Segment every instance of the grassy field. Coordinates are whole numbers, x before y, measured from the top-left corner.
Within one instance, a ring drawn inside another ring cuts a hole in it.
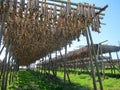
[[[91,75],[85,74],[81,74],[83,73],[79,74],[70,74],[70,78],[73,83],[80,86],[87,88],[89,90],[93,90],[93,86],[92,79],[90,76]],[[111,76],[107,76],[106,74],[106,80],[105,78],[104,80],[102,76],[102,80],[104,90],[120,90],[120,78],[112,77],[112,74]],[[61,72],[59,72],[58,75],[60,78],[63,78],[63,73]],[[99,87],[98,80],[97,82],[96,80],[97,84],[98,89]]]
[[[18,79],[14,79],[16,80],[13,82],[14,83],[8,86],[8,90],[17,90],[15,89],[22,90],[79,90],[80,87],[76,85],[67,83],[65,89],[64,88],[64,84],[62,80],[58,78],[56,79],[50,77],[49,79],[48,76],[43,75],[45,74],[41,74],[38,72],[31,71],[25,70],[20,70],[17,75],[16,75]]]
[[[93,89],[92,79],[90,75],[84,72],[82,73],[75,73],[77,74],[71,73],[69,74],[72,84],[68,83],[65,85],[65,89],[64,88],[63,75],[64,77],[63,72],[58,72],[57,75],[59,78],[55,78],[51,76],[47,76],[38,72],[29,70],[21,69],[23,70],[21,70],[16,74],[15,75],[14,82],[10,85],[8,85],[8,90],[94,90]],[[113,75],[109,74],[105,76],[105,78],[104,80],[102,76],[103,86],[104,90],[120,90],[120,79],[119,77],[115,77],[118,75]],[[99,85],[97,81],[96,80],[97,84],[98,89],[99,87]]]

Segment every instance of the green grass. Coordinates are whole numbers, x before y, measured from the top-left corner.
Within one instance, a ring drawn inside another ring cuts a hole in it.
[[[103,80],[103,84],[104,90],[120,90],[120,79],[108,77],[108,79]]]
[[[81,74],[83,73],[79,74],[75,74],[71,73],[69,75],[72,82],[76,84],[86,88],[90,90],[93,90],[93,86],[92,79],[89,74]],[[104,80],[102,76],[101,80],[102,78],[102,82],[104,90],[120,90],[120,78],[119,78],[114,77],[114,74],[112,78],[112,74],[109,78],[109,76],[104,76],[107,78],[105,79]],[[63,76],[63,72],[58,72],[58,75],[62,80]],[[97,87],[99,90],[99,84],[97,81]],[[97,80],[97,77],[96,78]]]
[[[80,87],[74,84],[72,84],[66,83],[65,89],[64,88],[64,84],[62,80],[58,78],[57,80],[54,80],[50,78],[47,78],[44,74],[40,74],[39,72],[24,70],[20,70],[16,76],[19,78],[15,80],[12,84],[8,86],[8,90],[15,90],[19,88],[20,90],[79,90]]]
[[[81,90],[79,89],[83,87],[83,88],[87,88],[87,90],[93,90],[93,85],[91,76],[87,73],[86,72],[82,72],[80,73],[76,72],[76,75],[73,71],[73,73],[69,73],[69,74],[72,84],[70,84],[67,82],[65,89],[64,88],[64,84],[63,79],[64,73],[62,72],[58,72],[57,75],[59,77],[57,81],[47,77],[43,74],[40,73],[40,72],[28,70],[22,69],[24,70],[20,70],[16,75],[15,73],[14,82],[10,85],[8,85],[8,90],[16,90],[18,88],[21,90]],[[104,90],[120,90],[120,78],[118,73],[118,75],[106,74],[105,79],[102,77],[102,81]],[[99,84],[97,80],[97,89],[98,87],[99,89]],[[108,70],[107,72],[109,72]],[[97,79],[97,77],[95,78]]]
[[[70,75],[69,73],[70,79],[72,82],[73,83],[77,85],[85,88],[92,89],[92,82],[91,77],[87,74],[83,74],[77,75],[79,74],[74,74],[70,73]],[[58,72],[58,75],[62,80],[63,76],[63,72]]]

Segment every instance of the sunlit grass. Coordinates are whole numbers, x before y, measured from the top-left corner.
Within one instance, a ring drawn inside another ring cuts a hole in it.
[[[16,74],[15,75],[14,82],[9,85],[8,86],[8,90],[15,90],[19,88],[21,90],[80,90],[80,88],[87,88],[87,90],[93,90],[93,84],[92,79],[90,75],[91,74],[87,74],[83,72],[78,73],[79,71],[75,73],[74,72],[70,73],[72,72],[69,73],[70,79],[72,83],[72,85],[67,82],[66,87],[66,89],[64,89],[64,84],[63,80],[64,74],[63,72],[58,71],[57,75],[60,79],[60,81],[57,81],[57,82],[51,79],[47,78],[46,79],[46,75],[45,77],[44,74],[34,71],[30,71],[23,69],[25,70],[21,70]],[[104,90],[120,90],[120,78],[115,76],[118,76],[116,75],[111,75],[107,74],[109,75],[105,75],[105,78],[101,77]],[[97,77],[96,76],[96,81],[98,90],[99,90],[99,85]],[[106,71],[109,72],[110,74],[110,71]]]
[[[85,87],[90,90],[93,90],[93,85],[92,78],[89,74],[79,73],[81,74],[75,73],[77,74],[71,73],[69,75],[72,82],[83,87]],[[118,76],[113,74],[114,75],[109,74],[111,75],[107,74],[109,75],[105,75],[105,80],[102,75],[101,77],[102,81],[102,83],[104,90],[120,90],[120,78],[115,76]],[[62,79],[63,79],[63,74],[65,73],[61,72],[58,72],[58,76]],[[96,78],[96,82],[98,90],[99,88],[99,84],[97,76]],[[110,73],[110,69],[109,71],[106,72],[109,73]]]
[[[78,75],[79,74],[73,74],[71,73],[69,74],[71,82],[76,84],[77,85],[85,88],[92,89],[92,81],[90,76],[86,74],[82,74]],[[63,72],[58,72],[58,76],[62,79],[63,79]]]

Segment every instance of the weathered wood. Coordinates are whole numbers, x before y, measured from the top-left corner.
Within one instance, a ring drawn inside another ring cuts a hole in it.
[[[66,87],[66,64],[67,56],[66,58],[67,52],[67,46],[65,46],[65,57],[63,58],[64,64],[64,84]]]
[[[50,70],[52,70],[54,75],[55,74],[54,63],[52,62],[51,53],[55,51],[59,50],[64,47],[65,47],[65,54],[64,58],[62,55],[62,60],[61,67],[63,64],[64,68],[64,81],[66,85],[66,77],[67,75],[69,82],[70,80],[69,75],[67,71],[67,47],[68,43],[70,45],[73,40],[78,39],[78,42],[82,31],[82,33],[87,32],[87,38],[86,38],[89,45],[89,50],[93,50],[90,46],[90,41],[92,45],[91,37],[89,33],[86,29],[87,26],[91,24],[94,26],[94,31],[99,32],[100,24],[100,17],[105,14],[100,13],[107,8],[107,6],[103,8],[96,7],[95,5],[90,5],[86,3],[73,3],[68,0],[69,1],[54,0],[55,4],[50,3],[52,2],[47,2],[47,0],[42,1],[36,0],[30,0],[26,3],[25,4],[25,0],[20,0],[20,2],[17,1],[19,0],[10,1],[12,0],[5,0],[5,4],[1,3],[1,7],[0,16],[2,16],[2,20],[0,20],[1,24],[0,39],[0,45],[2,37],[5,44],[7,43],[6,48],[6,54],[3,66],[3,74],[2,85],[3,85],[1,89],[4,90],[6,89],[6,85],[8,74],[8,66],[4,66],[7,62],[7,57],[8,53],[12,53],[12,57],[14,57],[14,64],[15,62],[14,68],[16,71],[19,70],[19,65],[31,66],[29,65],[40,58],[44,60],[40,61],[42,66],[40,71],[45,73],[47,69],[50,75]],[[94,81],[95,77],[93,73],[94,73],[94,69],[92,65],[93,64],[92,59],[94,58],[90,55],[92,55],[92,51],[88,51],[91,59],[91,66],[93,77],[94,88],[97,89],[96,87],[96,83]],[[47,62],[43,58],[48,55],[49,54],[50,54],[49,58],[49,62],[45,63]],[[11,50],[9,52],[8,50],[9,46],[8,44],[12,45],[11,46]],[[63,4],[56,4],[56,2],[65,3]],[[9,39],[9,44],[8,41],[8,37]]]
[[[10,85],[12,81],[13,83],[13,78],[12,80],[13,74],[12,75],[13,71],[13,67],[12,69],[13,65],[13,57],[11,60],[11,64],[9,72],[10,76],[9,74],[9,85]]]
[[[86,34],[86,39],[88,46],[88,51],[90,59],[91,72],[93,82],[93,86],[94,90],[97,90],[96,81],[95,77],[95,73],[93,63],[93,58],[91,50],[92,52],[92,50],[90,46],[89,33],[87,29]]]
[[[61,0],[48,0],[51,1],[62,3],[65,3],[66,5],[67,1]],[[77,3],[70,2],[71,5],[77,6]],[[98,7],[94,6],[95,9],[100,9],[102,8]],[[89,5],[84,5],[87,7]]]
[[[68,71],[65,65],[66,65],[66,61],[64,61],[64,59],[67,60],[67,58],[64,58],[61,52],[60,50],[59,52],[61,57],[62,63],[63,61],[64,73],[64,79],[66,84],[66,73],[68,78],[69,83],[71,83],[71,82]],[[65,53],[67,53],[67,50],[65,50]],[[66,47],[67,49],[67,46]],[[60,71],[61,71],[61,70],[60,69]]]
[[[0,80],[2,78],[3,70],[3,62],[4,64],[3,60],[0,64]]]
[[[0,56],[3,50],[4,50],[5,44],[4,44],[1,49],[0,52]]]
[[[39,9],[37,5],[36,7],[36,2],[27,1],[32,5],[29,7],[26,6],[29,6],[27,3],[27,5],[22,1],[21,2],[17,4],[19,4],[16,9],[14,9],[13,10],[12,5],[10,5],[10,8],[8,12],[8,18],[6,22],[6,27],[8,30],[4,33],[6,34],[5,36],[9,35],[11,43],[12,43],[12,52],[14,57],[15,55],[15,60],[18,60],[20,65],[28,65],[38,59],[44,57],[51,52],[55,51],[60,48],[65,46],[65,45],[69,44],[75,39],[79,39],[80,34],[86,26],[87,24],[92,23],[92,18],[87,16],[91,16],[91,13],[87,14],[89,12],[93,12],[87,10],[87,7],[91,7],[89,4],[86,8],[86,6],[83,5],[87,5],[88,4],[81,4],[84,8],[84,9],[86,13],[83,13],[83,15],[77,12],[78,8],[76,6],[74,10],[72,10],[70,3],[71,2],[67,3],[67,7],[63,5],[59,5],[62,7],[58,9],[61,11],[60,12],[56,11],[58,6],[54,4],[54,7],[52,8],[47,5],[47,2],[38,2],[43,4],[41,6]],[[8,4],[12,4],[12,2],[11,2]],[[26,10],[24,7],[26,7],[27,7]],[[26,57],[29,56],[30,54],[30,57]],[[25,6],[23,7],[23,5],[25,5]],[[84,20],[82,19],[83,17],[84,19]],[[17,10],[18,8],[18,11],[15,10]],[[40,48],[42,49],[37,49]],[[24,42],[24,46],[23,44]]]
[[[2,18],[2,20],[0,21],[1,22],[1,27],[0,27],[0,46],[1,46],[1,40],[2,40],[2,36],[4,31],[3,29],[4,29],[5,23],[4,23],[6,20],[7,18],[9,7],[8,4],[5,5],[5,7],[1,15]],[[1,4],[1,3],[0,3]],[[3,4],[3,3],[2,4]],[[0,6],[1,6],[1,5]],[[2,8],[1,8],[2,9]],[[2,15],[3,14],[3,15]],[[3,16],[3,17],[2,17]]]
[[[120,59],[117,51],[116,54],[118,62],[118,66],[120,70]]]
[[[6,76],[5,81],[5,89],[7,89],[8,77],[10,67],[10,63],[11,55],[9,52],[8,57],[8,61],[6,67],[6,74],[5,78]],[[10,48],[9,47],[9,49],[10,49]]]
[[[2,79],[2,83],[1,90],[6,90],[6,82],[5,84],[6,76],[6,67],[7,61],[8,51],[9,47],[8,38],[7,39],[7,44],[6,49],[5,56],[3,64],[3,70]]]
[[[95,63],[97,73],[100,86],[100,90],[103,90],[102,82],[101,77],[99,71],[98,63],[97,60],[95,50],[93,46],[93,42],[91,34],[89,27],[88,28],[88,33],[90,37],[90,40],[92,47],[93,54]]]
[[[102,59],[102,71],[101,71],[103,75],[104,80],[105,78],[105,64],[103,60],[105,59]],[[103,58],[102,50],[100,47],[100,53]],[[101,44],[100,43],[100,45],[101,45]]]

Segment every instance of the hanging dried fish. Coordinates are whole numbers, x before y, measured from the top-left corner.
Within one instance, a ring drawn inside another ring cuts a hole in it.
[[[81,2],[80,4],[80,9],[81,15],[84,15],[84,6]]]
[[[5,3],[8,4],[9,4],[10,0],[5,0]]]
[[[89,19],[91,16],[91,11],[90,13],[91,6],[89,5],[87,9],[88,17]]]
[[[48,5],[50,4],[45,2],[47,1],[45,0],[40,1],[40,7],[39,4],[39,0],[29,0],[26,6],[26,4],[25,0],[20,0],[20,4],[16,2],[19,0],[10,0],[10,3],[9,2],[10,8],[11,9],[8,9],[9,16],[8,14],[8,19],[6,19],[6,25],[5,30],[7,30],[7,34],[3,36],[9,36],[11,45],[12,45],[13,56],[19,60],[22,65],[24,64],[26,65],[30,63],[35,61],[38,58],[44,57],[46,55],[51,52],[59,49],[65,45],[70,44],[72,40],[74,40],[78,39],[78,42],[81,34],[86,32],[86,27],[92,24],[93,30],[99,32],[100,24],[99,17],[99,13],[97,17],[95,14],[95,6],[89,6],[91,5],[84,3],[86,4],[78,3],[77,8],[72,5],[71,6],[70,0],[68,0],[66,6],[63,6],[66,4],[61,4],[61,7],[57,7],[59,6],[55,4],[53,5]],[[3,13],[2,13],[6,8],[9,5],[6,5],[4,3],[4,7],[0,5],[0,15],[2,19],[1,21],[3,21]],[[4,1],[8,4],[9,0]],[[2,4],[2,0],[0,0],[0,4]],[[27,56],[30,55],[29,57]]]
[[[70,16],[71,12],[71,9],[70,0],[67,0],[66,9],[67,16]]]
[[[95,7],[94,3],[92,7],[91,5],[91,15],[93,19],[95,15],[95,12],[94,5]]]
[[[31,7],[32,0],[29,0],[27,3],[27,8],[30,9]]]
[[[53,12],[53,17],[54,19],[57,18],[57,12],[56,5],[54,5]]]
[[[84,17],[87,17],[87,6],[86,8],[87,4],[85,2],[83,7],[84,15],[83,13]]]
[[[50,7],[50,10],[48,12],[48,19],[51,20],[52,18],[52,7]]]
[[[32,8],[39,8],[39,0],[33,0],[32,4]]]
[[[25,0],[20,0],[20,4],[21,10],[25,11],[24,10],[25,8],[24,4],[25,6]]]
[[[13,3],[13,6],[15,10],[17,7],[17,0],[13,0],[14,5]]]
[[[97,14],[94,19],[95,19],[95,24],[96,22],[95,26],[96,24],[96,31],[99,32],[101,32],[99,30],[100,26],[100,22],[99,17]]]
[[[80,7],[80,3],[78,3],[77,6],[77,15],[80,15],[81,14]]]
[[[3,3],[4,0],[0,0],[0,3]]]
[[[62,3],[61,7],[62,6],[61,8],[60,15],[63,19],[64,18],[66,13],[66,9],[64,5]]]

